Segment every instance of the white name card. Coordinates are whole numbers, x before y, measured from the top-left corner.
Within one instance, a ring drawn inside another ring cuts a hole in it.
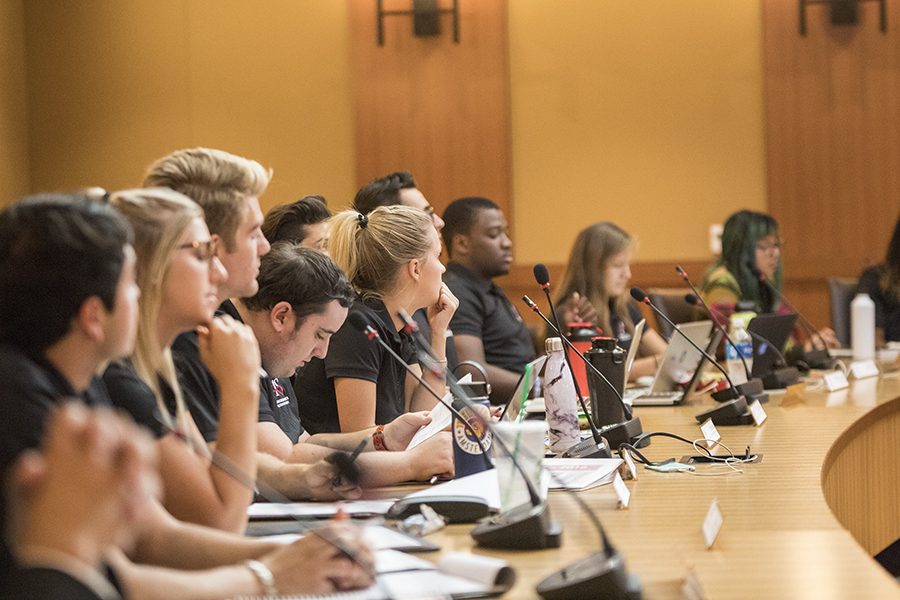
[[[856,379],[864,379],[879,376],[880,372],[874,360],[865,360],[863,361],[855,361],[851,364],[850,371],[852,376]]]
[[[824,377],[824,382],[829,392],[840,390],[849,387],[849,383],[845,374],[841,371],[833,371],[828,373]]]
[[[761,404],[758,399],[750,404],[749,409],[754,420],[756,426],[760,426],[767,420],[767,415]]]
[[[625,484],[621,476],[616,471],[613,481],[613,487],[618,498],[618,507],[622,509],[627,509],[629,505],[631,493]]]
[[[701,424],[700,428],[708,448],[712,448],[721,438],[719,433],[711,418],[709,418]]]
[[[625,480],[638,480],[638,474],[636,466],[631,454],[628,450],[623,448],[621,451],[621,455],[624,460],[623,464],[619,470]]]
[[[723,516],[719,508],[716,497],[714,498],[710,506],[703,523],[702,530],[707,549],[711,548],[715,541],[723,524]]]

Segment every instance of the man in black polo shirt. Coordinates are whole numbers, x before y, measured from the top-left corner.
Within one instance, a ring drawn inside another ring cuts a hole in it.
[[[304,431],[298,411],[298,402],[289,378],[296,370],[313,358],[325,358],[331,336],[341,329],[354,298],[353,289],[340,269],[325,255],[293,244],[279,243],[261,261],[258,292],[254,296],[235,302],[232,306],[237,316],[251,327],[259,343],[263,366],[268,375],[261,380],[258,438],[261,450],[288,462],[309,462],[321,459],[336,449],[351,451],[365,440],[365,450],[394,450],[394,452],[367,452],[358,458],[364,487],[372,487],[412,480],[426,480],[433,476],[452,472],[453,468],[450,434],[440,434],[409,451],[404,450],[415,432],[430,420],[422,413],[405,413],[386,425],[350,433],[321,433],[311,436]],[[361,332],[357,332],[360,344],[370,343]]]
[[[75,398],[95,407],[110,403],[95,374],[110,360],[129,354],[135,338],[138,290],[134,278],[135,261],[126,223],[109,207],[80,196],[52,196],[27,199],[0,213],[0,474],[4,479],[9,466],[24,452],[38,445],[52,410],[65,398]],[[166,589],[169,597],[252,595],[262,592],[258,575],[260,566],[233,565],[240,560],[255,560],[271,571],[285,593],[323,592],[342,587],[366,585],[371,581],[364,566],[348,564],[338,550],[322,542],[285,546],[183,524],[168,515],[158,502],[151,501],[136,532],[137,542],[131,552],[134,559],[157,567],[136,566],[119,553],[107,557],[126,591],[137,595],[150,590]],[[84,556],[72,556],[67,531],[59,531],[59,547],[46,547],[40,559],[42,566],[58,566],[63,573],[71,573],[72,560],[85,564]],[[4,542],[0,544],[0,582],[16,566]],[[343,540],[366,554],[367,550],[351,533],[341,532]],[[0,503],[0,525],[6,526],[5,500]],[[74,581],[75,588],[84,592],[84,586]],[[177,572],[163,567],[190,569]],[[100,564],[86,565],[95,571]]]
[[[508,224],[501,210],[489,199],[478,197],[467,197],[455,201],[448,206],[443,217],[445,224],[442,233],[450,260],[443,280],[459,300],[459,306],[450,323],[460,361],[473,360],[485,365],[492,388],[491,399],[495,404],[507,401],[527,363],[534,358],[534,346],[530,335],[521,318],[500,287],[493,283],[492,279],[509,273],[512,260],[512,242],[508,235]]]

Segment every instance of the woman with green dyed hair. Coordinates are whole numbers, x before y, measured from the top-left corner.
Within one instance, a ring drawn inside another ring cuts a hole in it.
[[[722,255],[706,274],[702,287],[702,294],[707,303],[714,306],[726,314],[733,312],[739,303],[746,303],[759,313],[777,312],[780,305],[779,297],[759,278],[764,277],[780,292],[782,285],[781,262],[781,243],[777,223],[771,215],[745,210],[732,214],[725,223],[722,238]]]
[[[725,223],[722,238],[722,255],[704,276],[701,292],[706,302],[727,316],[739,308],[759,313],[789,312],[781,303],[779,296],[782,289],[781,252],[782,245],[777,223],[774,218],[767,214],[746,210],[742,210],[731,215]],[[815,345],[820,347],[819,338],[825,341],[829,347],[836,347],[840,345],[833,331],[829,328],[819,330]],[[810,350],[813,344],[807,339],[805,349]],[[765,281],[780,293],[775,293]]]

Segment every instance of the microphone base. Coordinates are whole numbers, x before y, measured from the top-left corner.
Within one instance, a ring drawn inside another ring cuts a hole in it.
[[[533,549],[555,548],[561,545],[562,526],[551,518],[549,507],[545,501],[536,507],[529,503],[482,521],[471,530],[470,534],[478,546],[487,548],[528,550]]]
[[[759,378],[752,378],[746,382],[738,385],[733,388],[731,387],[712,393],[710,397],[719,402],[723,402],[735,399],[742,395],[748,398],[762,393],[766,389],[763,380]]]
[[[639,436],[643,434],[642,426],[639,417],[632,417],[632,418],[621,422],[600,427],[600,432],[603,438],[607,439],[608,447],[612,450],[617,450],[623,443],[632,443]],[[647,438],[641,438],[634,446],[638,448],[646,447],[651,441]]]
[[[698,415],[694,418],[701,424],[707,419],[711,419],[715,425],[727,426],[752,424],[754,422],[745,397],[741,396],[735,399],[729,400],[714,408]]]
[[[539,596],[545,600],[640,600],[642,596],[642,583],[636,575],[630,575],[626,572],[623,558],[619,552],[614,550],[609,557],[604,552],[596,552],[550,575],[537,584],[536,590]]]
[[[830,356],[827,350],[819,349],[807,352],[804,352],[802,360],[812,369],[816,369],[829,370],[833,369],[837,361],[834,357]]]
[[[612,458],[608,443],[602,436],[599,443],[592,437],[579,442],[574,445],[561,454],[561,458]]]
[[[783,389],[798,382],[799,380],[799,372],[797,368],[793,367],[786,367],[774,370],[763,377],[763,383],[766,389]]]
[[[769,402],[769,394],[764,392],[760,393],[751,395],[747,395],[748,406],[755,401],[759,401],[761,405]]]

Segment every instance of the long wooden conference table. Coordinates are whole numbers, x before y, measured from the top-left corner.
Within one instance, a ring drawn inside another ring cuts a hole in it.
[[[639,467],[638,480],[627,482],[632,495],[629,509],[620,510],[611,485],[579,493],[601,519],[613,544],[622,552],[629,570],[642,578],[645,598],[682,598],[682,584],[689,571],[706,598],[760,599],[765,598],[900,598],[900,585],[870,557],[900,536],[900,378],[896,375],[850,382],[850,389],[829,393],[810,384],[802,393],[774,395],[764,407],[769,417],[762,426],[719,427],[723,442],[738,454],[747,447],[763,455],[761,463],[742,466],[743,474],[716,476],[652,472]],[[471,525],[453,525],[428,537],[445,551],[463,551],[504,558],[517,569],[518,581],[504,598],[536,598],[535,585],[550,573],[600,548],[597,534],[569,494],[553,491],[549,499],[552,513],[564,527],[562,548],[536,551],[495,551],[476,548],[468,533]],[[701,435],[694,416],[714,402],[705,397],[677,407],[648,407],[635,409],[646,431],[668,431],[693,440]],[[712,549],[707,549],[700,529],[712,499],[717,499],[725,520]],[[652,460],[696,454],[689,445],[656,437],[644,452]],[[723,472],[700,464],[697,473]]]

